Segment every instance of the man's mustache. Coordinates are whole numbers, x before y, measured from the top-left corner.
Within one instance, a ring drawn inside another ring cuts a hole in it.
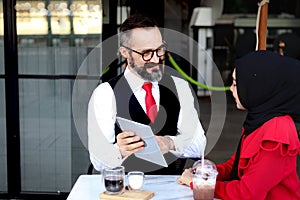
[[[161,67],[163,63],[163,60],[160,60],[159,63],[148,63],[144,64],[144,68],[146,68],[146,69],[154,67],[159,66]]]
[[[146,69],[150,68],[160,65],[159,63],[146,63],[148,64],[144,64],[144,68],[148,68]]]

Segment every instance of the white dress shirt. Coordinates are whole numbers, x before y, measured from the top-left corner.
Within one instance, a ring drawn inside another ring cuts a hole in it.
[[[125,158],[123,160],[117,145],[117,144],[112,145],[115,142],[115,132],[114,127],[116,120],[117,113],[116,106],[116,102],[113,90],[108,82],[104,82],[95,89],[91,97],[88,108],[88,124],[89,148],[90,158],[96,170],[101,171],[103,167],[113,167],[119,165],[121,165]],[[175,151],[169,151],[178,157],[201,157],[202,151],[204,151],[206,143],[206,138],[204,134],[204,131],[200,123],[198,114],[194,106],[194,99],[188,84],[185,80],[172,76],[176,87],[180,104],[180,108],[179,119],[177,124],[178,134],[177,136],[170,136],[174,142],[175,147]],[[146,114],[145,96],[146,94],[142,86],[145,81],[134,74],[127,68],[125,69],[124,75],[129,85],[138,101]],[[158,82],[152,82],[152,93],[159,110],[160,96]],[[108,149],[103,148],[110,148],[109,155],[107,155]],[[105,144],[107,141],[111,145]]]

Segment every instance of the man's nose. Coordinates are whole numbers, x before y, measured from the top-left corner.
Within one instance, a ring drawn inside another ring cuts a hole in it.
[[[160,58],[157,56],[157,52],[155,52],[157,51],[153,52],[153,55],[150,61],[154,63],[159,63]]]

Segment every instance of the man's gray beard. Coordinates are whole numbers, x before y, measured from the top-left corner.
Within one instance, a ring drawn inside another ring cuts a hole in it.
[[[162,78],[162,76],[163,64],[159,63],[156,65],[159,65],[159,69],[154,71],[151,72],[153,73],[149,73],[145,70],[147,70],[147,67],[143,66],[142,68],[138,68],[135,64],[133,58],[131,58],[130,57],[129,62],[133,70],[145,80],[148,81],[153,82],[157,82],[161,80]]]
[[[145,80],[148,81],[153,82],[157,82],[161,80],[162,76],[162,66],[163,65],[159,64],[159,69],[154,71],[151,72],[153,73],[149,73],[147,72],[145,67],[141,68],[139,68],[134,65],[132,66],[133,70]]]

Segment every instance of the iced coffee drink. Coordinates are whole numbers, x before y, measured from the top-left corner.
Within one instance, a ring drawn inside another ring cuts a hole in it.
[[[203,164],[202,160],[198,161],[194,164],[192,172],[193,174],[193,194],[194,200],[210,200],[214,198],[214,194],[216,179],[216,177],[218,173],[216,169],[216,167],[214,163],[210,161],[205,159]]]

